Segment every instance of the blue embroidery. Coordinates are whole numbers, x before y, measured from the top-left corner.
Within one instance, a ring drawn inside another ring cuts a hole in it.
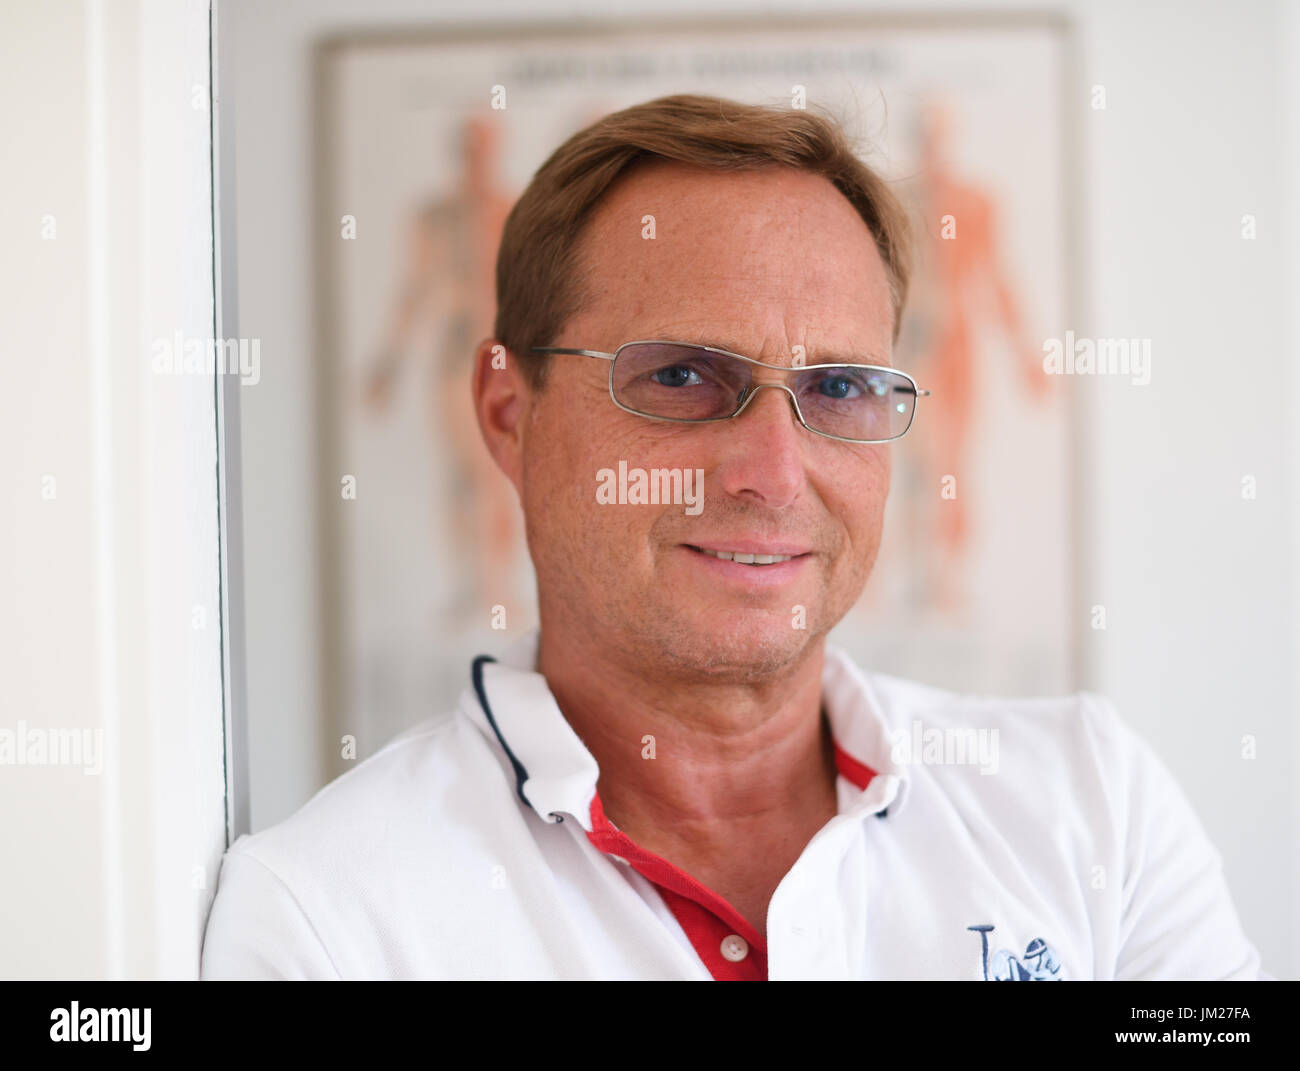
[[[967,926],[968,931],[979,932],[981,939],[981,950],[984,981],[1062,980],[1060,961],[1053,949],[1040,937],[1033,938],[1026,947],[1023,957],[1023,961],[1005,949],[996,951],[990,961],[987,934],[993,930],[994,926],[987,924]]]

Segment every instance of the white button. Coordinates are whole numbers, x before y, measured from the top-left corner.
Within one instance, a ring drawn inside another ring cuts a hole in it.
[[[747,942],[741,937],[733,934],[723,939],[720,948],[722,955],[731,962],[739,962],[747,956],[749,949]]]

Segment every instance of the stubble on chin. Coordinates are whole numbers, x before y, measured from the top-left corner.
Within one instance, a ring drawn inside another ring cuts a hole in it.
[[[606,631],[603,641],[618,652],[620,660],[649,674],[659,674],[678,681],[708,683],[752,683],[777,677],[796,668],[819,644],[834,622],[823,623],[818,606],[805,607],[801,616],[793,607],[767,608],[689,604],[661,590],[629,612],[626,607],[621,621]]]

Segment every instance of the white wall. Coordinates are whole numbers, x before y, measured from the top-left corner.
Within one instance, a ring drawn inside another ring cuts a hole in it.
[[[1282,207],[1281,232],[1285,253],[1281,276],[1285,327],[1281,338],[1284,354],[1285,375],[1280,384],[1284,406],[1289,400],[1292,414],[1300,397],[1300,193],[1300,112],[1300,16],[1300,5],[1286,5],[1276,45],[1283,55],[1283,76],[1280,91],[1283,127],[1278,138],[1286,155],[1281,175],[1283,191],[1290,191]],[[1288,439],[1283,448],[1290,465],[1288,524],[1284,533],[1290,545],[1291,631],[1289,649],[1283,652],[1283,664],[1289,662],[1292,673],[1291,702],[1283,708],[1283,718],[1290,725],[1291,741],[1288,757],[1292,770],[1300,766],[1300,671],[1300,422],[1291,417],[1287,422]],[[1280,843],[1294,847],[1291,856],[1291,881],[1284,891],[1294,905],[1300,892],[1300,787],[1291,781],[1291,825]],[[1300,974],[1300,936],[1291,935],[1291,978]],[[1286,814],[1285,791],[1276,808]],[[1285,572],[1278,582],[1284,585]]]
[[[1153,381],[1141,390],[1088,387],[1093,423],[1086,442],[1080,544],[1084,550],[1083,608],[1104,604],[1109,628],[1088,636],[1085,685],[1107,694],[1172,767],[1220,849],[1244,924],[1272,974],[1300,978],[1300,938],[1293,916],[1300,894],[1297,835],[1300,681],[1297,443],[1283,432],[1300,399],[1297,356],[1300,232],[1297,221],[1300,35],[1293,7],[1277,2],[1145,4],[1078,1],[1017,7],[1069,12],[1077,27],[1084,61],[1078,86],[1085,169],[1081,176],[1084,313],[1076,333],[1153,338]],[[311,41],[345,28],[463,20],[464,5],[411,0],[225,1],[233,4],[238,140],[239,299],[243,324],[274,356],[244,403],[245,481],[252,825],[260,829],[290,814],[320,784],[328,742],[322,739],[318,621],[311,276]],[[475,20],[744,12],[753,4],[666,0],[615,6],[604,0],[549,5],[483,0],[472,8]],[[759,10],[873,12],[897,9],[860,2],[766,6]],[[1106,85],[1107,109],[1093,113],[1084,103],[1095,83]],[[1258,218],[1259,238],[1242,242],[1239,219],[1248,212]],[[1257,738],[1258,758],[1241,759],[1241,736]],[[1256,477],[1258,499],[1241,499],[1241,477]],[[989,10],[987,2],[945,4],[948,9]],[[1207,391],[1222,387],[1223,405],[1209,405]]]
[[[79,765],[0,764],[0,976],[12,978],[197,978],[199,942],[225,839],[214,378],[153,374],[151,340],[175,335],[207,339],[213,332],[207,0],[91,0],[6,5],[0,23],[0,110],[6,143],[0,197],[6,216],[6,250],[0,270],[5,385],[0,394],[0,448],[6,492],[0,535],[0,728],[28,740],[52,730],[84,730],[103,744],[97,760]]]

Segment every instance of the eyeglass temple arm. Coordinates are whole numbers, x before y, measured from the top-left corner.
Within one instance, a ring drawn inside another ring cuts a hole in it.
[[[617,354],[581,349],[550,347],[532,347],[530,352],[539,353],[578,355],[604,359],[613,361]]]

